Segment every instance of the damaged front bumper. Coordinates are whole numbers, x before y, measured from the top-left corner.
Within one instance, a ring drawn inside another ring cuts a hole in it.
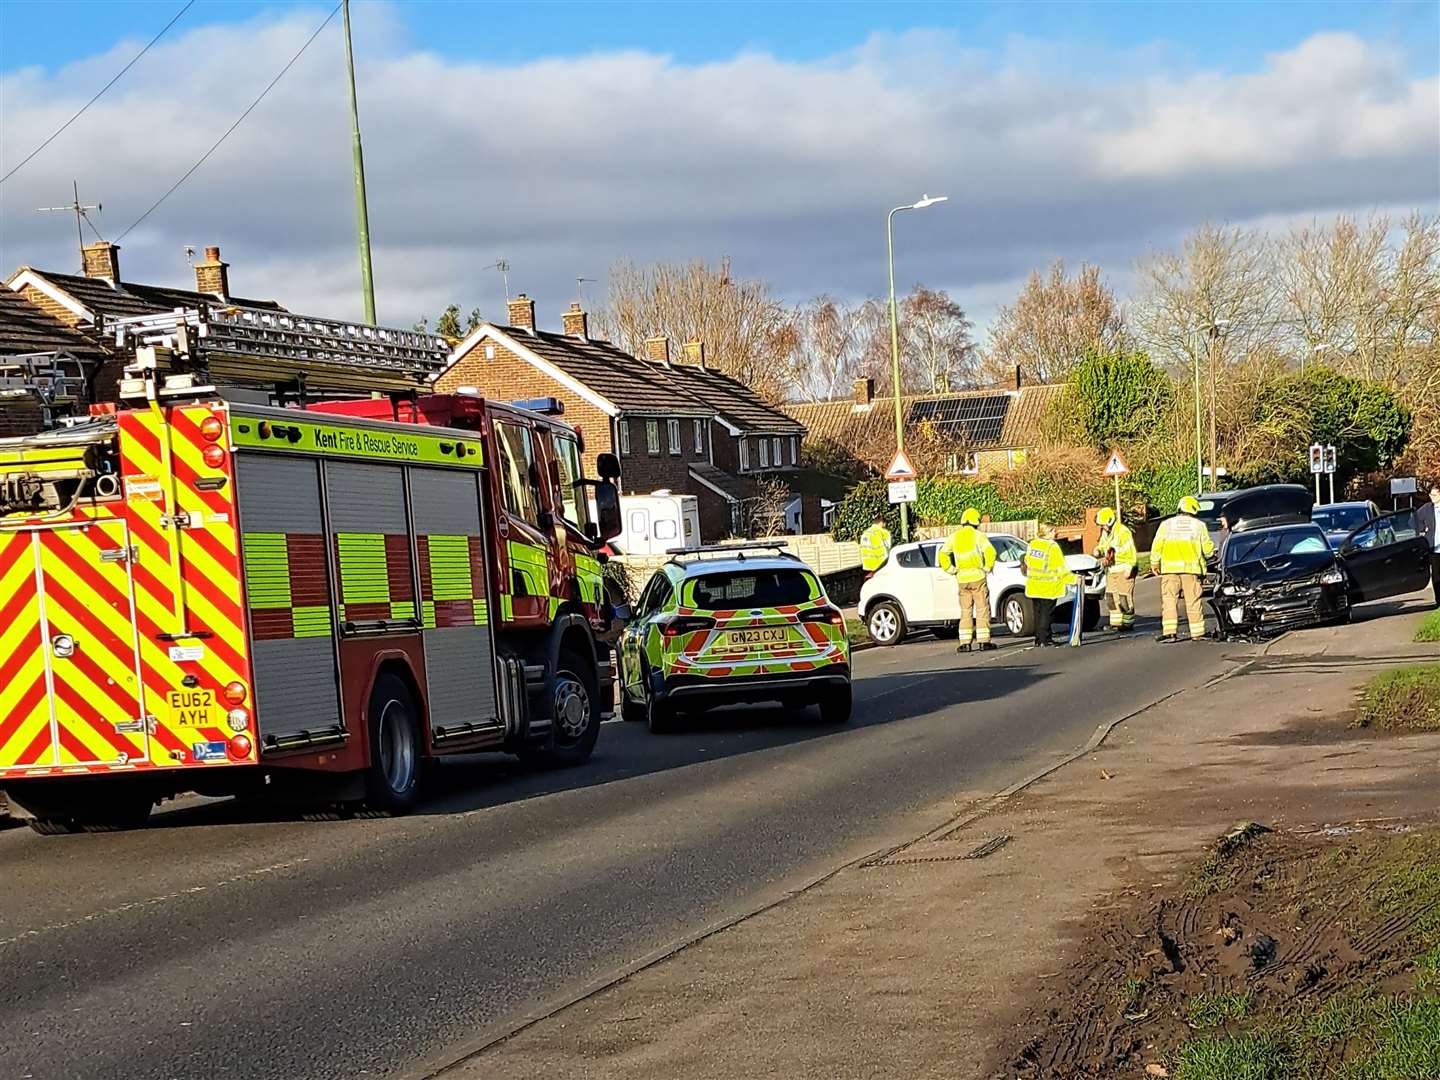
[[[1223,584],[1213,593],[1211,600],[1220,634],[1227,637],[1268,637],[1288,630],[1327,624],[1345,619],[1349,612],[1349,597],[1344,584],[1312,583],[1300,585],[1273,586],[1251,590]]]

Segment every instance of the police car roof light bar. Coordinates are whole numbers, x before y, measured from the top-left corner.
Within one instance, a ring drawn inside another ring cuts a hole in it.
[[[707,554],[732,554],[743,561],[746,552],[772,552],[778,557],[798,560],[798,556],[789,551],[787,541],[748,541],[673,548],[665,552],[672,560],[687,556],[699,556]]]

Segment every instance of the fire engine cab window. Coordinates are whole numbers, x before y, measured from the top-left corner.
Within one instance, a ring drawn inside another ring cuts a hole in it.
[[[533,459],[529,430],[523,426],[497,422],[496,429],[500,476],[505,507],[512,514],[532,524],[538,524],[538,507],[535,489],[532,481]]]
[[[588,501],[583,485],[578,446],[576,440],[570,437],[557,435],[554,440],[555,451],[559,474],[562,514],[565,519],[583,531],[590,519]]]
[[[692,589],[693,606],[702,610],[726,610],[743,607],[758,608],[800,604],[808,601],[818,594],[818,587],[808,573],[790,568],[710,574],[695,579]]]

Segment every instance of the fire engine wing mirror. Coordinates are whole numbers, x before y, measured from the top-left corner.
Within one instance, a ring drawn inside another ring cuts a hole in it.
[[[602,479],[613,483],[619,480],[621,476],[621,468],[618,458],[612,453],[603,453],[597,456],[597,472]]]
[[[598,540],[608,540],[620,535],[623,529],[618,490],[613,482],[607,479],[595,485],[595,500],[598,523]],[[604,467],[603,459],[610,455],[601,455],[600,468]]]

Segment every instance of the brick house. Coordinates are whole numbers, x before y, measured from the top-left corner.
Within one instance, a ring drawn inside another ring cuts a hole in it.
[[[666,337],[648,338],[643,358],[589,335],[588,316],[575,303],[563,314],[561,334],[537,328],[534,301],[523,294],[508,303],[509,325],[482,324],[453,349],[450,366],[436,383],[443,392],[465,387],[505,400],[553,396],[565,404],[566,418],[584,431],[587,470],[593,470],[598,453],[615,453],[622,465],[622,490],[635,494],[664,489],[697,496],[703,539],[715,540],[744,529],[747,502],[757,497],[757,479],[768,473],[785,473],[797,467],[804,427],[739,382],[705,366],[703,343],[689,342],[676,360]]]
[[[47,426],[51,417],[82,412],[94,399],[95,383],[110,359],[93,337],[59,320],[14,291],[0,288],[0,437],[32,434]]]
[[[1019,378],[1012,386],[941,394],[906,395],[900,399],[909,448],[924,429],[951,446],[939,464],[940,471],[982,478],[1023,465],[1028,451],[1042,441],[1042,421],[1048,409],[1063,391],[1062,384],[1024,385]],[[808,429],[807,448],[827,455],[842,451],[867,470],[883,473],[894,453],[894,400],[892,396],[876,397],[873,379],[859,379],[851,399],[787,405],[785,411]]]

